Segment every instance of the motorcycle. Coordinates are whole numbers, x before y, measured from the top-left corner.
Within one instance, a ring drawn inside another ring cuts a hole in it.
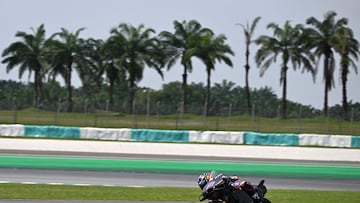
[[[264,197],[267,192],[267,188],[264,184],[264,180],[261,180],[259,184],[255,186],[253,192],[247,191],[241,188],[237,182],[230,182],[229,179],[221,174],[215,176],[203,187],[202,192],[199,198],[200,201],[208,200],[209,203],[270,203],[272,202]]]

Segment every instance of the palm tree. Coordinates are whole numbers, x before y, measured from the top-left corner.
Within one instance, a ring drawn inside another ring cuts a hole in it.
[[[76,69],[81,80],[83,85],[82,89],[85,93],[88,99],[89,98],[96,93],[99,89],[103,82],[101,71],[104,65],[105,60],[103,58],[104,54],[102,52],[104,45],[104,41],[91,38],[85,40],[81,39],[79,41],[79,45],[81,48],[82,59],[78,60],[76,65]]]
[[[99,57],[100,55],[99,63],[100,69],[100,75],[105,75],[107,83],[109,84],[108,97],[110,108],[112,108],[114,104],[114,96],[113,98],[115,85],[120,82],[125,81],[125,72],[124,68],[117,66],[115,62],[115,59],[117,55],[116,51],[120,50],[111,46],[115,45],[108,39],[107,41],[103,42],[102,47],[99,51],[100,52]],[[113,53],[112,50],[117,50]]]
[[[334,80],[335,60],[333,50],[335,44],[330,40],[342,27],[348,23],[348,21],[345,17],[338,20],[335,19],[336,15],[336,12],[331,11],[324,14],[324,20],[320,21],[313,17],[308,18],[305,22],[313,27],[306,29],[309,33],[312,46],[315,50],[314,52],[319,62],[323,55],[323,60],[324,68],[323,77],[325,82],[324,97],[324,103],[323,112],[326,117],[328,114],[328,93],[334,86]]]
[[[247,23],[246,26],[241,24],[236,24],[242,26],[244,33],[245,37],[246,49],[245,56],[246,60],[245,69],[245,87],[247,102],[247,110],[248,114],[251,114],[251,99],[249,86],[249,82],[248,77],[250,68],[249,61],[250,49],[250,45],[252,41],[252,37],[254,33],[255,28],[261,17],[257,17],[252,21],[251,26]]]
[[[341,57],[340,62],[340,66],[342,89],[342,97],[343,115],[342,115],[344,120],[348,119],[348,112],[347,91],[347,77],[349,73],[349,66],[351,65],[357,74],[357,66],[353,59],[358,60],[358,55],[360,54],[359,49],[359,42],[354,38],[353,31],[347,27],[343,27],[332,37],[330,42],[334,45],[335,51],[339,53]]]
[[[61,28],[61,32],[56,33],[52,35],[49,42],[49,46],[51,47],[52,69],[51,75],[55,76],[59,73],[64,79],[67,90],[67,112],[72,112],[73,108],[72,93],[72,88],[71,81],[74,64],[80,64],[84,58],[82,54],[82,49],[80,45],[81,39],[79,36],[81,31],[82,31],[86,28],[80,28],[74,33],[69,32],[66,28]],[[55,39],[56,36],[60,39]]]
[[[36,108],[41,101],[42,97],[42,80],[46,71],[45,58],[46,47],[45,44],[46,40],[45,35],[45,29],[42,23],[35,31],[32,27],[33,34],[28,34],[25,32],[17,32],[15,36],[21,38],[21,41],[18,41],[11,44],[7,48],[3,50],[2,56],[5,57],[2,63],[7,63],[7,72],[11,71],[15,67],[20,66],[19,73],[19,77],[20,79],[25,71],[29,71],[29,77],[34,70],[34,91],[33,104]]]
[[[205,93],[204,114],[204,118],[208,115],[210,96],[211,75],[211,71],[215,69],[215,65],[216,61],[221,62],[223,61],[226,64],[231,67],[233,66],[231,59],[226,54],[235,55],[230,47],[230,46],[225,43],[226,39],[227,39],[225,35],[216,36],[212,33],[209,32],[205,35],[201,36],[197,36],[198,46],[191,49],[186,54],[187,59],[194,56],[196,57],[204,63],[206,67],[207,79],[207,84]]]
[[[167,46],[167,50],[170,50],[170,57],[168,61],[168,67],[167,65],[168,71],[179,59],[183,67],[182,82],[182,110],[181,108],[182,113],[187,113],[187,74],[192,72],[192,64],[190,58],[186,58],[185,56],[188,50],[197,46],[197,41],[195,40],[198,35],[203,35],[208,32],[213,32],[206,28],[202,28],[201,24],[197,20],[192,20],[188,22],[184,20],[183,22],[174,21],[174,26],[175,32],[173,33],[166,31],[161,32],[159,35],[163,43]]]
[[[302,31],[303,29],[302,25],[297,25],[294,27],[291,26],[289,21],[286,21],[283,28],[279,27],[279,25],[272,23],[268,24],[267,28],[273,29],[273,37],[267,36],[262,35],[255,41],[260,47],[257,52],[255,58],[258,67],[260,67],[260,76],[262,76],[272,63],[276,61],[277,56],[280,54],[282,58],[282,62],[280,74],[280,84],[283,85],[282,98],[282,118],[286,119],[287,115],[286,95],[287,85],[287,78],[288,62],[292,62],[294,70],[295,69],[303,64],[304,70],[313,71],[312,63],[313,59],[312,55],[305,42],[304,38],[305,36]]]
[[[161,59],[162,54],[159,48],[160,44],[159,40],[151,36],[155,31],[149,28],[145,28],[143,24],[139,25],[138,27],[134,27],[128,24],[121,24],[117,27],[112,29],[110,38],[109,38],[115,59],[115,64],[126,72],[127,78],[128,84],[129,82],[130,93],[128,106],[130,115],[133,113],[133,108],[136,84],[138,82],[143,78],[143,73],[145,66],[154,67],[161,77],[163,77],[162,69],[163,63]]]

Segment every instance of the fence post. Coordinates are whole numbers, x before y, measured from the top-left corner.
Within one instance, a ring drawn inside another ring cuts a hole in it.
[[[39,99],[37,99],[36,114],[36,118],[38,126],[39,124],[39,117],[41,105]]]
[[[231,126],[232,116],[232,103],[230,103],[229,106],[229,125],[228,123],[229,127]]]
[[[254,125],[255,113],[255,103],[253,103],[252,110],[252,117],[251,124],[251,128],[254,129]]]
[[[55,119],[55,125],[58,125],[59,121],[60,114],[61,108],[61,99],[58,99],[57,109]]]
[[[99,113],[97,109],[97,104],[98,100],[96,96],[91,100],[92,102],[92,107],[91,112],[93,112],[94,116],[94,127],[98,127],[98,125]]]
[[[17,112],[16,101],[16,97],[13,97],[13,123],[17,123]]]
[[[157,101],[157,119],[159,122],[160,110],[160,101]]]
[[[133,122],[134,128],[137,128],[137,124],[136,111],[136,102],[134,98],[132,105],[132,112]]]
[[[354,108],[352,108],[351,115],[351,125],[350,123],[351,127],[351,135],[353,135],[353,128],[354,114]]]
[[[147,100],[146,115],[146,128],[149,128],[149,121],[150,107],[150,91],[148,88],[147,93]]]
[[[298,133],[301,133],[301,123],[302,109],[301,105],[299,105],[298,121]]]
[[[207,113],[206,110],[207,112],[206,106],[204,103],[203,110],[203,124],[205,129],[207,129]]]
[[[109,99],[107,99],[106,102],[106,126],[109,127]]]
[[[184,108],[184,102],[180,102],[180,121],[179,122],[180,128],[183,124],[183,118],[184,110],[185,106]]]
[[[84,112],[84,124],[86,127],[87,123],[87,114],[88,108],[87,110],[88,106],[87,108],[88,104],[88,99],[85,99]]]
[[[329,122],[330,112],[328,108],[327,115],[327,134],[330,134],[330,129]]]
[[[278,105],[277,112],[277,127],[278,131],[279,129],[280,125],[279,127],[280,117],[280,105]]]

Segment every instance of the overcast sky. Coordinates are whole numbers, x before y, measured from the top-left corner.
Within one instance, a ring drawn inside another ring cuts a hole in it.
[[[337,12],[338,18],[345,17],[349,19],[349,26],[353,29],[356,38],[360,41],[360,0],[253,0],[249,1],[237,0],[104,0],[0,0],[0,49],[1,53],[9,44],[18,40],[14,35],[18,31],[32,32],[31,27],[36,28],[44,22],[47,36],[59,31],[63,27],[71,31],[75,31],[82,27],[86,28],[79,37],[86,38],[92,37],[104,39],[108,38],[110,29],[122,23],[129,23],[136,27],[142,23],[147,27],[155,29],[158,33],[165,30],[173,32],[173,20],[183,21],[195,19],[201,23],[203,27],[211,28],[216,34],[226,34],[228,42],[236,54],[232,59],[234,64],[233,68],[217,63],[215,72],[212,72],[212,83],[220,83],[224,80],[231,81],[244,88],[245,83],[244,58],[245,46],[243,33],[240,26],[235,26],[236,23],[246,24],[258,16],[262,17],[255,32],[255,37],[273,34],[265,28],[268,23],[274,22],[282,26],[286,20],[290,20],[293,25],[300,23],[305,24],[306,19],[312,16],[322,21],[325,13],[330,10]],[[298,70],[288,69],[288,99],[300,103],[323,109],[324,85],[322,78],[322,70],[321,66],[314,85],[310,73],[302,73]],[[259,77],[259,70],[254,63],[254,57],[256,50],[256,45],[251,46],[251,68],[249,77],[251,89],[270,86],[280,98],[282,88],[279,83],[280,75],[280,64],[273,64],[263,77]],[[183,66],[177,65],[169,71],[164,72],[164,81],[154,69],[147,69],[144,73],[144,78],[138,85],[160,90],[165,82],[182,81]],[[360,102],[360,75],[355,75],[352,69],[348,82],[348,101]],[[335,74],[336,86],[329,94],[329,105],[341,104],[342,96],[338,60]],[[194,70],[188,77],[189,82],[201,82],[206,83],[206,77],[205,66],[197,60],[193,60]],[[5,64],[0,64],[0,79],[10,79],[25,82],[29,81],[28,73],[24,74],[23,78],[18,79],[18,68],[7,74]],[[75,86],[80,86],[81,82],[76,75],[72,81]],[[59,81],[63,84],[63,80],[59,77]]]

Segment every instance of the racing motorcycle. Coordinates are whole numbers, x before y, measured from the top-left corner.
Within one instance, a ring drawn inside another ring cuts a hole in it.
[[[254,187],[254,191],[247,191],[239,186],[237,182],[230,182],[229,179],[221,174],[213,177],[203,188],[202,192],[199,198],[200,201],[208,200],[209,203],[270,203],[272,202],[264,197],[267,191],[267,189],[264,184],[264,180],[261,180],[259,184]]]

